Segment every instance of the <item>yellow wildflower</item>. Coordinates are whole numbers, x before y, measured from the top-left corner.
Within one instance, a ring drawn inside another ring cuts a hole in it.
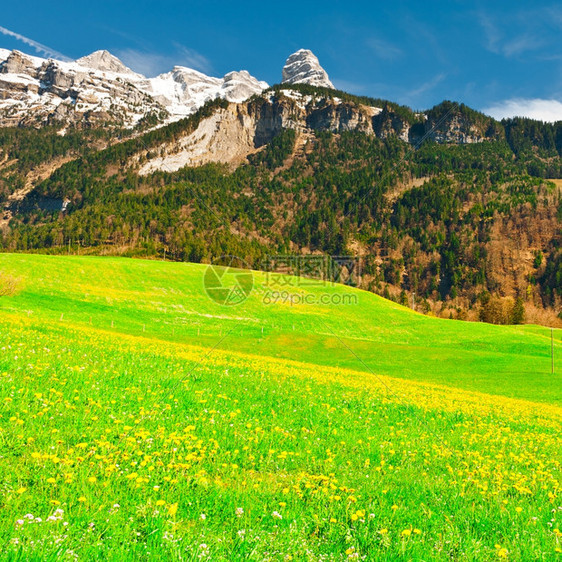
[[[178,504],[177,502],[172,504],[168,507],[168,514],[173,517],[176,515],[178,508]]]

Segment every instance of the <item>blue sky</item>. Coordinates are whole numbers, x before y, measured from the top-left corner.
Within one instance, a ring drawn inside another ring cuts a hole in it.
[[[327,0],[321,1],[235,2],[203,1],[106,1],[58,0],[54,3],[39,2],[5,3],[0,14],[0,47],[42,55],[41,46],[66,57],[77,58],[99,49],[107,49],[137,71],[151,76],[169,70],[175,64],[190,66],[212,75],[221,76],[232,70],[247,69],[255,76],[272,84],[280,81],[282,67],[287,56],[299,48],[309,48],[315,53],[337,87],[350,92],[389,99],[423,110],[445,99],[457,100],[495,115],[525,114],[544,119],[562,119],[562,5],[554,3],[503,2],[433,1],[376,2]],[[9,32],[21,35],[18,39]]]

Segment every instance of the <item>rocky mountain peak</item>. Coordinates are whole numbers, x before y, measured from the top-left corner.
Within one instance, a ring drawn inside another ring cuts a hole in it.
[[[319,87],[323,87],[335,89],[329,78],[327,73],[321,66],[317,57],[309,50],[305,49],[301,49],[288,57],[282,72],[282,83],[295,84],[307,84]]]
[[[259,94],[264,90],[268,88],[268,84],[255,78],[245,69],[240,71],[234,71],[227,74],[223,77],[223,83],[222,88],[223,96],[229,101],[236,102],[240,102],[250,97],[255,94]]]
[[[15,50],[14,49],[0,65],[0,72],[3,73],[19,74],[34,71],[34,64],[32,58],[19,51]]]
[[[82,66],[102,71],[124,74],[136,74],[126,66],[116,57],[106,50],[99,50],[76,60],[76,63]]]

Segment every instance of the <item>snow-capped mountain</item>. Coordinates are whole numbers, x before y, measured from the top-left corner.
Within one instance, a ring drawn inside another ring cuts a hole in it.
[[[102,50],[69,62],[31,56],[16,50],[0,49],[0,126],[9,126],[54,124],[88,126],[114,125],[128,127],[136,125],[141,119],[151,117],[150,124],[164,124],[190,115],[208,101],[219,97],[235,103],[240,103],[268,88],[268,84],[253,77],[245,70],[227,73],[223,78],[211,77],[193,69],[177,66],[169,72],[150,78],[134,72],[108,51]],[[297,84],[301,83],[333,88],[327,74],[312,51],[301,49],[289,57],[282,71],[283,83]]]
[[[193,113],[207,101],[219,97],[237,103],[244,101],[256,93],[260,93],[268,87],[268,83],[259,81],[246,71],[230,72],[222,78],[209,77],[198,71],[177,65],[171,72],[163,74],[151,79],[144,79],[140,87],[155,100],[163,105],[170,114],[173,119],[184,117]]]
[[[335,88],[329,79],[327,72],[322,68],[317,57],[309,50],[301,49],[288,57],[282,72],[282,82],[290,84],[306,84],[333,89]]]
[[[0,49],[0,126],[39,125],[51,123],[76,124],[89,126],[111,124],[127,127],[135,126],[143,117],[153,115],[159,123],[170,122],[191,114],[209,100],[220,97],[232,102],[240,102],[267,88],[267,83],[257,80],[246,71],[230,72],[222,78],[210,77],[193,69],[177,66],[172,71],[153,78],[148,78],[129,69],[117,58],[107,51],[98,51],[71,62],[65,62],[31,56],[15,51]]]

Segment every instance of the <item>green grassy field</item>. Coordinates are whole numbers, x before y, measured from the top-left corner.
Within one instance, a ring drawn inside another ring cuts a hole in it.
[[[146,335],[160,340],[297,360],[313,364],[336,366],[514,397],[561,403],[561,375],[551,376],[551,330],[536,326],[506,327],[429,318],[369,293],[338,285],[324,285],[315,281],[290,278],[283,285],[275,278],[254,272],[254,290],[243,304],[231,307],[215,303],[206,294],[203,287],[204,265],[113,258],[12,255],[0,255],[0,271],[19,280],[18,295],[0,300],[0,311],[22,313],[33,319],[136,335]],[[558,329],[555,333],[555,355],[559,356],[562,373],[562,335]],[[329,304],[314,304],[323,295],[327,295]],[[311,297],[312,304],[303,304],[305,297]],[[350,303],[336,304],[347,299],[356,299]]]
[[[18,280],[14,294],[0,297],[0,479],[0,548],[8,559],[124,559],[231,560],[550,559],[560,555],[561,377],[550,373],[550,331],[537,326],[503,327],[428,318],[368,293],[341,286],[310,286],[310,281],[290,279],[281,284],[256,271],[252,295],[236,308],[213,303],[202,288],[205,266],[112,258],[5,255],[0,255],[0,277]],[[562,359],[561,335],[555,332],[554,354]]]

